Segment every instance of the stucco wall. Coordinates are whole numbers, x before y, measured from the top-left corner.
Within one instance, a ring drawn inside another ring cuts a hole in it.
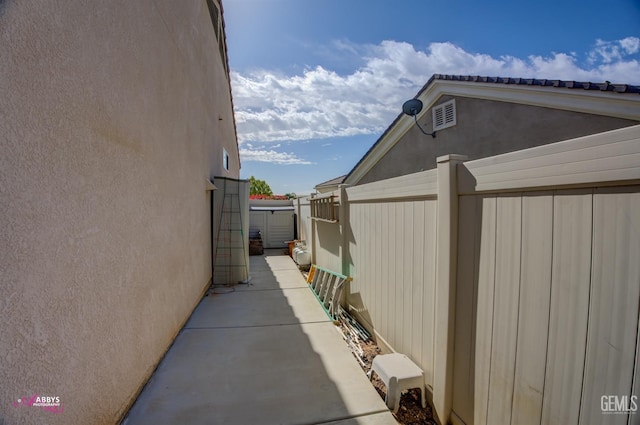
[[[638,124],[638,122],[630,120],[534,106],[456,96],[457,125],[438,131],[435,139],[421,133],[414,125],[357,184],[362,184],[436,168],[436,157],[453,153],[464,154],[471,160],[524,149]],[[431,111],[429,109],[418,122],[427,132],[433,129]],[[443,96],[435,103],[438,105],[454,98],[450,96]]]
[[[237,178],[239,166],[228,84],[205,1],[144,0],[99,2],[82,0],[0,1],[0,230],[0,424],[114,424],[123,414],[192,310],[211,278],[209,197],[204,180],[217,174]],[[12,406],[19,397],[36,395],[60,397],[65,412],[57,414],[34,407]],[[223,143],[230,155],[230,172],[221,169]]]

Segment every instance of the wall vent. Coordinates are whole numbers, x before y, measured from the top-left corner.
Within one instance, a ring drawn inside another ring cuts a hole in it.
[[[456,113],[455,98],[449,101],[439,105],[433,107],[432,109],[433,127],[434,131],[440,130],[456,125]]]

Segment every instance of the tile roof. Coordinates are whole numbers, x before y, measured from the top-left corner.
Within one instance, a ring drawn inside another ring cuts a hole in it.
[[[474,82],[534,86],[541,86],[573,89],[594,90],[621,93],[632,93],[636,94],[640,93],[640,86],[629,85],[625,84],[613,84],[607,81],[601,83],[587,82],[582,82],[567,80],[557,80],[526,78],[492,77],[434,74],[420,91],[420,93],[435,80]]]

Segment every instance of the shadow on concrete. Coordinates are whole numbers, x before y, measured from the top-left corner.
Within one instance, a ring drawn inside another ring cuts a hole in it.
[[[345,424],[394,424],[393,418],[363,373],[289,257],[267,254],[263,257],[251,257],[252,285],[237,285],[232,292],[207,296],[200,303],[123,422],[127,425],[154,424],[316,424],[333,422]]]

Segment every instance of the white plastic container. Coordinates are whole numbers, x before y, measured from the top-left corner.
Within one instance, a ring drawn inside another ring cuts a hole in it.
[[[305,247],[296,247],[293,251],[293,258],[296,263],[301,266],[305,266],[310,264],[311,262],[311,256],[310,252],[307,251]]]

